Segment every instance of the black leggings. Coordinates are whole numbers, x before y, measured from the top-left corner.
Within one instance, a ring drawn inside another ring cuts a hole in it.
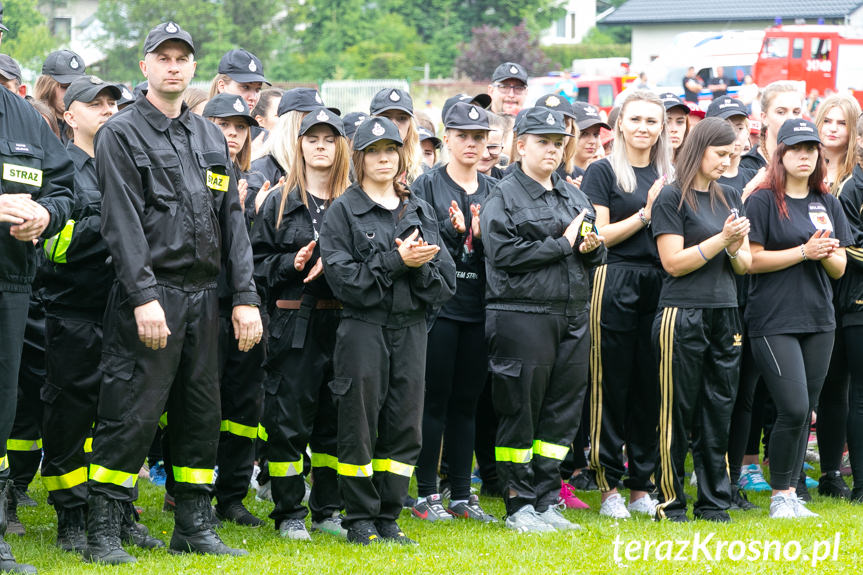
[[[848,402],[849,376],[847,354],[847,344],[845,335],[840,331],[836,336],[829,368],[818,402],[816,428],[821,472],[828,472],[839,471],[846,438],[846,425],[848,414]]]
[[[776,418],[771,434],[769,447],[770,459],[770,483],[773,490],[787,490],[793,480],[796,485],[802,466],[807,441],[811,411],[816,405],[828,369],[834,338],[834,331],[823,333],[760,336],[752,338],[752,350],[754,359],[770,392],[776,411]]]
[[[756,388],[760,375],[753,359],[750,338],[745,336],[741,362],[739,384],[730,424],[728,443],[728,458],[729,474],[733,487],[739,478],[743,458],[747,451],[753,417],[753,404]],[[760,436],[760,419],[758,429]]]
[[[850,403],[847,421],[847,439],[855,489],[863,489],[863,338],[863,325],[845,326],[841,331],[847,344],[847,353],[850,376]]]
[[[418,495],[424,497],[437,493],[437,475],[442,436],[446,444],[448,471],[453,500],[467,500],[470,495],[470,479],[473,454],[476,404],[485,384],[488,361],[483,323],[471,323],[442,318],[438,318],[428,336],[425,400],[422,424],[422,447],[416,467]]]

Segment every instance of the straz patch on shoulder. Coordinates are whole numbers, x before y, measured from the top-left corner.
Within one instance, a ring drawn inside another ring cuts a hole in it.
[[[41,187],[42,183],[42,170],[35,168],[7,163],[3,163],[2,179],[9,181],[37,187]]]
[[[206,174],[207,186],[211,189],[222,192],[227,192],[230,178],[228,175],[219,174],[207,169]]]

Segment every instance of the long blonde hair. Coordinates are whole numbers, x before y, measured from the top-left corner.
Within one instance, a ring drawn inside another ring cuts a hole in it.
[[[227,84],[229,82],[232,80],[230,76],[226,74],[217,74],[213,79],[210,86],[208,99],[212,99],[221,92],[218,91],[218,85],[220,80]]]
[[[650,152],[650,162],[656,169],[659,176],[667,176],[670,182],[673,175],[672,154],[671,147],[667,133],[665,108],[662,100],[652,92],[645,90],[636,90],[625,99],[621,107],[619,116],[614,128],[615,144],[609,157],[609,161],[615,174],[617,185],[626,193],[631,193],[635,191],[637,184],[635,173],[627,155],[627,150],[622,130],[622,121],[625,116],[625,111],[630,102],[643,101],[655,104],[661,110],[661,130],[658,138]]]
[[[574,119],[565,115],[565,120],[567,131],[573,134],[573,136],[567,136],[563,155],[563,164],[566,175],[571,175],[576,165],[577,144],[580,132]]]
[[[408,184],[412,183],[418,177],[423,173],[423,159],[422,148],[420,144],[419,135],[417,128],[417,122],[415,118],[411,117],[408,129],[404,139],[403,149],[405,165],[406,177]]]
[[[837,107],[841,109],[847,127],[848,140],[844,157],[837,170],[835,181],[831,182],[830,190],[831,194],[838,195],[843,183],[852,173],[857,160],[855,131],[852,129],[861,113],[861,108],[857,100],[850,96],[839,94],[834,94],[825,99],[818,109],[815,122],[820,134],[820,132],[828,112]]]
[[[280,225],[288,194],[297,189],[302,202],[307,208],[309,204],[306,175],[306,165],[302,150],[302,142],[305,136],[300,136],[293,150],[292,166],[281,192],[281,198],[276,225],[277,229]],[[336,149],[333,164],[329,171],[329,176],[326,186],[329,196],[325,201],[326,205],[342,194],[350,184],[349,174],[350,170],[350,154],[346,138],[336,133]]]
[[[299,136],[300,125],[307,112],[293,110],[280,115],[275,127],[271,132],[264,150],[264,156],[271,155],[286,174],[290,174],[292,165]]]

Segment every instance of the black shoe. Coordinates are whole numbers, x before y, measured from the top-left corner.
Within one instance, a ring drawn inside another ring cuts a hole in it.
[[[375,524],[377,531],[384,540],[404,545],[417,545],[416,541],[413,540],[406,536],[396,522],[392,520],[377,520]]]
[[[583,468],[578,475],[572,477],[567,481],[575,489],[579,491],[594,491],[598,490],[598,486],[595,480],[595,471],[589,468]]]
[[[175,527],[170,543],[170,551],[178,553],[192,553],[239,556],[247,555],[249,551],[231,548],[224,544],[212,526],[212,507],[209,495],[203,494],[190,496],[176,498]]]
[[[138,511],[132,503],[122,503],[124,511],[121,527],[121,541],[126,544],[134,545],[144,549],[149,549],[164,548],[165,544],[162,540],[151,536],[147,527],[139,522],[140,518]]]
[[[27,574],[34,574],[38,571],[31,565],[16,562],[9,545],[4,539],[4,535],[7,530],[9,499],[8,493],[12,486],[10,480],[0,480],[0,572],[6,573]]]
[[[796,487],[796,493],[798,498],[807,503],[812,501],[812,498],[806,485],[806,477],[805,472],[801,471]]]
[[[819,479],[818,491],[819,495],[832,497],[840,499],[850,499],[851,495],[851,491],[840,474],[840,471],[829,471]]]
[[[91,494],[88,500],[87,523],[87,544],[82,554],[85,562],[96,563],[104,563],[113,565],[136,562],[136,559],[125,551],[122,546],[120,537],[123,511],[121,502],[104,496]]]
[[[725,523],[731,523],[731,518],[726,510],[710,509],[706,510],[695,510],[693,514],[696,519],[714,522]]]
[[[661,514],[658,509],[653,520],[658,522],[663,520],[678,523],[684,523],[690,521],[685,511],[681,511]]]
[[[732,504],[729,510],[737,510],[746,511],[756,509],[758,508],[758,506],[749,501],[745,493],[739,488],[732,486]]]
[[[863,488],[855,487],[851,492],[850,498],[850,502],[859,504],[863,503]]]
[[[13,486],[10,496],[14,498],[16,502],[19,507],[35,507],[39,504],[31,497],[30,497],[26,489],[22,489],[17,486]]]
[[[218,504],[215,508],[215,513],[218,519],[225,521],[229,521],[241,526],[258,527],[264,524],[262,520],[253,515],[243,504],[240,500],[239,502],[230,503],[224,506]]]
[[[57,526],[57,538],[56,545],[64,551],[81,554],[84,550],[87,542],[86,533],[86,507],[82,505],[70,508],[57,507],[56,510],[58,525]]]
[[[17,504],[11,493],[11,488],[10,493],[7,497],[5,504],[3,506],[6,511],[5,519],[6,521],[6,528],[5,533],[20,536],[24,536],[26,531],[24,526],[19,519],[17,512]]]
[[[347,539],[350,542],[366,546],[381,541],[381,536],[378,532],[373,522],[369,521],[360,521],[355,523],[348,528]]]

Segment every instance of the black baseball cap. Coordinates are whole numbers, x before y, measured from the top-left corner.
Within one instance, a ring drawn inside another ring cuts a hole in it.
[[[8,80],[16,80],[21,83],[22,77],[20,66],[14,59],[5,54],[0,54],[0,75],[1,75]]]
[[[403,142],[396,125],[390,119],[383,117],[377,116],[368,119],[361,123],[356,129],[353,140],[353,150],[362,150],[374,143],[383,140],[389,140],[394,141],[397,145],[402,146]]]
[[[778,132],[777,139],[777,144],[783,144],[790,146],[805,142],[821,143],[817,127],[814,123],[803,119],[789,119],[784,122]]]
[[[446,129],[473,130],[490,130],[487,112],[478,106],[462,102],[458,102],[450,108],[444,119],[444,124]]]
[[[680,108],[687,116],[690,112],[690,110],[685,101],[675,94],[671,92],[666,92],[659,95],[659,97],[662,101],[666,112],[674,108]]]
[[[571,118],[576,119],[575,113],[572,105],[567,98],[551,93],[540,98],[536,101],[535,106],[542,107],[558,111]]]
[[[431,141],[433,145],[437,149],[442,146],[442,141],[438,138],[430,131],[426,128],[421,126],[417,129],[419,136],[419,142],[427,141]]]
[[[4,31],[8,31],[8,28],[4,25],[2,24],[3,14],[3,9],[2,2],[0,2],[0,30]]]
[[[517,127],[517,135],[532,134],[538,134],[542,135],[553,134],[558,134],[568,136],[574,136],[566,130],[564,115],[560,112],[541,107],[534,107],[526,110]]]
[[[207,118],[214,117],[218,118],[233,117],[242,117],[252,126],[259,126],[258,122],[251,116],[248,106],[243,97],[231,94],[221,93],[209,100],[205,106],[202,115]]]
[[[726,95],[714,99],[710,104],[706,112],[706,117],[717,117],[721,119],[728,119],[735,116],[741,116],[748,117],[748,113],[740,100]]]
[[[447,99],[442,106],[442,118],[445,118],[449,110],[455,103],[460,102],[475,104],[486,109],[491,105],[491,97],[487,94],[479,94],[475,96],[471,96],[465,93],[460,93]]]
[[[123,85],[119,85],[121,92],[121,98],[117,102],[118,107],[135,102],[136,98],[133,92],[129,90],[127,86]]]
[[[370,116],[368,114],[360,112],[350,112],[343,117],[343,123],[346,136],[347,137],[352,139],[358,126]]]
[[[609,124],[602,120],[598,109],[594,106],[585,102],[576,101],[572,105],[577,126],[580,131],[598,125],[603,128],[610,130]]]
[[[221,59],[218,68],[218,73],[227,75],[235,81],[240,83],[259,82],[269,84],[263,74],[263,66],[260,60],[253,54],[243,49],[232,49],[224,54]]]
[[[85,65],[83,59],[73,51],[69,50],[60,50],[49,53],[42,67],[42,74],[50,76],[55,80],[61,84],[69,84],[76,79],[85,75]]]
[[[528,76],[524,67],[517,63],[511,62],[505,62],[499,65],[495,70],[492,77],[492,82],[500,82],[507,79],[517,79],[526,85],[528,80]]]
[[[412,99],[408,92],[395,88],[388,88],[379,91],[373,98],[370,105],[370,115],[380,115],[382,112],[390,110],[402,110],[413,116],[413,106]]]
[[[145,80],[134,86],[133,91],[134,98],[137,99],[143,97],[145,97],[148,91],[148,82],[149,81]]]
[[[321,106],[309,112],[303,119],[300,126],[299,135],[302,136],[314,126],[323,124],[328,125],[334,129],[336,133],[344,137],[346,136],[343,121],[338,115],[334,113],[326,107]]]
[[[277,115],[280,116],[291,111],[308,112],[319,107],[325,106],[319,92],[313,88],[294,88],[284,92],[280,100],[277,110]],[[329,110],[333,112],[337,115],[340,115],[340,111],[336,108],[329,106]]]
[[[144,53],[145,55],[154,51],[165,41],[174,40],[186,43],[189,47],[192,53],[195,53],[195,49],[191,35],[174,22],[169,21],[158,25],[149,32],[144,43]]]
[[[99,77],[92,75],[86,75],[73,81],[68,87],[63,99],[66,110],[74,101],[79,101],[85,103],[91,102],[103,91],[109,91],[115,100],[119,101],[122,96],[122,92],[119,86],[114,84],[102,81]]]

